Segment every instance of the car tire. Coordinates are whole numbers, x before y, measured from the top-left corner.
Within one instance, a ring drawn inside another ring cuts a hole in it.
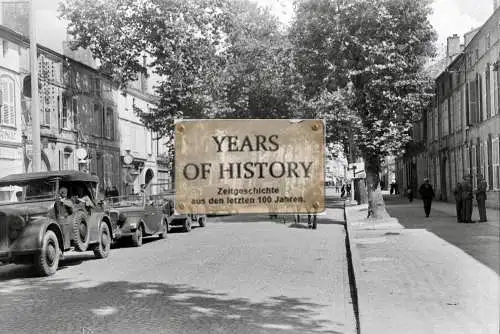
[[[98,244],[94,247],[93,251],[96,258],[101,259],[107,258],[109,254],[111,246],[111,236],[108,225],[104,222],[101,222],[101,224],[99,230],[99,239]]]
[[[166,238],[169,231],[169,225],[167,219],[165,219],[167,218],[163,219],[162,228],[163,228],[163,232],[160,233],[159,236],[160,239],[164,239]]]
[[[206,225],[206,217],[200,217],[199,216],[198,221],[200,227],[205,227]]]
[[[82,211],[77,211],[73,218],[73,242],[77,251],[83,252],[87,250],[89,242],[89,233],[90,235],[89,227],[87,221],[87,215]]]
[[[185,219],[183,223],[183,229],[185,233],[190,232],[192,228],[191,220],[189,217]]]
[[[134,247],[138,247],[142,246],[143,242],[143,228],[141,224],[137,227],[137,228],[133,236],[132,237],[132,244]]]
[[[58,266],[61,254],[58,239],[53,231],[48,230],[45,234],[42,241],[42,247],[40,251],[36,254],[35,265],[37,271],[40,275],[45,276],[50,276],[56,273]]]

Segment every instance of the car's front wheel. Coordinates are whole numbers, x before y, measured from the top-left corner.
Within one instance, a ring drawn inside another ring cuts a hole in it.
[[[191,224],[191,220],[189,217],[185,219],[183,224],[183,228],[184,232],[190,232],[192,228]]]
[[[136,230],[133,236],[132,237],[132,245],[136,247],[138,247],[142,246],[143,240],[143,230],[142,225],[139,225]]]
[[[40,251],[36,254],[35,265],[37,271],[40,275],[45,276],[50,276],[56,273],[61,255],[60,250],[59,244],[56,236],[54,232],[49,230],[45,234],[42,241],[42,247]]]
[[[99,232],[99,239],[98,243],[93,250],[95,257],[101,259],[106,258],[108,257],[111,245],[111,236],[108,225],[104,222],[101,222],[101,224]]]
[[[81,251],[82,252],[87,250],[89,242],[89,233],[90,233],[87,222],[87,215],[82,211],[77,211],[73,218],[73,242],[77,251]]]
[[[165,239],[166,238],[169,231],[169,225],[167,219],[163,219],[162,225],[162,229],[163,231],[159,234],[159,238],[161,239]]]

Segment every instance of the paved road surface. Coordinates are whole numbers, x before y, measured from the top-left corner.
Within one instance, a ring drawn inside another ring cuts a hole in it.
[[[11,265],[0,266],[0,333],[184,333],[189,334],[204,333],[355,333],[355,324],[349,292],[343,214],[339,209],[329,210],[329,219],[322,217],[318,230],[307,229],[303,224],[297,225],[266,221],[266,217],[249,222],[213,221],[205,228],[198,228],[189,233],[172,233],[164,240],[154,239],[139,248],[114,249],[107,260],[96,260],[88,253],[74,254],[63,262],[61,270],[52,278],[35,278],[28,267]]]

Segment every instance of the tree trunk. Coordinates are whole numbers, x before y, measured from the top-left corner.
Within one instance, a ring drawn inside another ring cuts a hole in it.
[[[376,157],[365,157],[365,167],[367,179],[368,201],[368,218],[373,219],[382,219],[390,217],[386,209],[381,190],[380,185],[379,175],[380,171],[380,160]]]
[[[366,186],[366,182],[365,179],[355,179],[354,184],[354,194],[355,199],[358,203],[359,204],[365,204],[368,202]]]

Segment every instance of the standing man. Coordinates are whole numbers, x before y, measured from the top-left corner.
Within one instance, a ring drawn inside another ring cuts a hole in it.
[[[458,223],[462,223],[464,222],[463,215],[463,203],[462,192],[463,194],[462,184],[458,181],[456,187],[454,190],[454,195],[456,203],[456,207],[457,221]]]
[[[422,198],[424,205],[424,209],[426,217],[429,217],[431,208],[432,201],[435,196],[435,194],[433,189],[434,188],[430,185],[428,177],[424,179],[424,184],[420,185],[419,192]]]
[[[463,204],[462,211],[462,217],[464,221],[464,223],[473,223],[472,218],[471,220],[473,205],[472,206],[473,196],[473,190],[471,181],[471,177],[470,175],[466,175],[465,177],[464,175],[464,181],[462,184],[462,206]]]
[[[485,202],[487,198],[486,194],[487,188],[487,183],[482,174],[478,172],[477,179],[478,181],[476,193],[476,197],[478,208],[480,218],[479,222],[486,222],[487,220]]]

